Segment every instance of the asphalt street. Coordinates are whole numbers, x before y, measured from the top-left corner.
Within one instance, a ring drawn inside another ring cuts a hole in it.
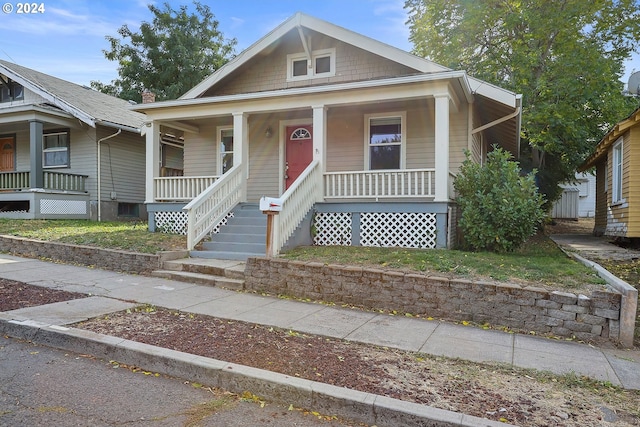
[[[351,424],[323,420],[312,414],[272,404],[240,399],[234,395],[192,384],[179,379],[142,371],[134,372],[133,367],[123,367],[114,362],[96,359],[91,356],[71,353],[6,337],[0,337],[0,427],[27,426],[86,427],[119,426],[148,426],[257,427],[261,426],[280,427],[306,426],[313,427],[337,427]]]

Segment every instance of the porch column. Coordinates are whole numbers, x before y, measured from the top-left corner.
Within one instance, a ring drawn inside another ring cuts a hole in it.
[[[249,140],[248,135],[248,115],[243,112],[235,112],[233,115],[233,132],[234,137],[233,152],[233,165],[235,166],[239,165],[242,169],[241,174],[247,178],[249,178],[248,157]],[[243,185],[244,193],[242,197],[242,201],[246,201],[246,185]]]
[[[313,159],[319,161],[321,167],[321,171],[325,172],[326,149],[325,151],[326,144],[327,124],[326,120],[327,112],[327,108],[323,105],[318,106],[313,106]]]
[[[147,125],[146,134],[146,184],[145,203],[151,203],[155,201],[155,178],[160,176],[160,128],[159,123],[153,121]]]
[[[449,97],[448,94],[435,95],[435,196],[434,201],[439,202],[447,202],[449,199],[448,191],[449,169]]]
[[[30,188],[44,188],[43,163],[43,123],[39,121],[29,121],[30,133]]]

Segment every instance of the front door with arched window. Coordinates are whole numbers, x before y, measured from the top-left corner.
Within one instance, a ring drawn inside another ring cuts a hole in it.
[[[286,138],[285,159],[286,163],[285,172],[285,189],[289,188],[311,162],[313,158],[312,125],[299,125],[297,126],[286,126]]]

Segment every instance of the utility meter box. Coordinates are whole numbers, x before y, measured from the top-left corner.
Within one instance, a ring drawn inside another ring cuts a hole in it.
[[[259,207],[261,211],[265,212],[267,211],[278,212],[282,210],[282,200],[279,198],[275,198],[263,196],[260,200]]]

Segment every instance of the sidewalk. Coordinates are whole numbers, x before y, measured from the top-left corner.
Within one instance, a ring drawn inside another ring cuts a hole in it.
[[[640,390],[640,352],[632,350],[606,349],[570,342],[482,329],[450,323],[382,314],[268,297],[158,278],[123,274],[109,271],[52,263],[0,254],[0,277],[36,285],[89,294],[89,298],[0,313],[0,333],[11,322],[11,327],[35,325],[41,328],[50,324],[49,330],[66,330],[65,326],[90,318],[125,309],[137,304],[149,304],[181,311],[286,328],[309,334],[313,334],[478,362],[498,362],[518,367],[549,371],[559,374],[573,372],[629,389]]]

